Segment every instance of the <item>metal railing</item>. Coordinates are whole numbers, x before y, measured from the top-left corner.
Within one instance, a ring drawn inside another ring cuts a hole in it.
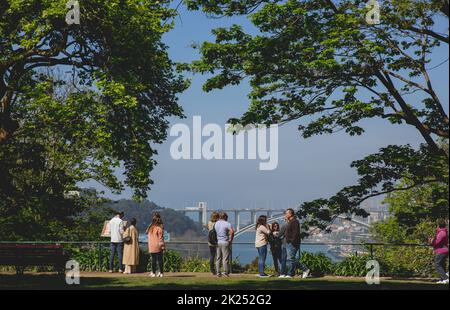
[[[374,258],[374,247],[431,247],[426,244],[406,243],[392,244],[373,242],[362,243],[342,242],[302,242],[300,248],[303,246],[320,246],[339,247],[343,246],[360,247],[366,248],[371,258]],[[101,251],[104,245],[109,245],[110,241],[0,241],[0,245],[3,244],[44,244],[67,245],[94,245]],[[183,246],[195,245],[198,246],[207,246],[207,242],[203,241],[180,240],[168,241],[166,243],[169,249],[173,244],[174,248],[178,245]],[[244,242],[234,241],[232,245],[243,245],[254,246],[254,242]],[[147,245],[147,241],[139,241],[140,246],[143,245]]]

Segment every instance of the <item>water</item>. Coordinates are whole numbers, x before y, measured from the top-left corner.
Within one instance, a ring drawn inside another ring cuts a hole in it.
[[[244,265],[252,262],[258,255],[257,249],[252,245],[243,244],[245,245],[235,244],[232,251],[233,259],[239,259],[240,263]],[[301,251],[304,251],[314,253],[323,253],[327,256],[335,262],[338,258],[331,254],[328,250],[329,250],[328,246],[324,245],[301,245]],[[234,240],[237,242],[254,242],[255,238],[255,232],[249,232],[241,235]],[[270,251],[269,250],[266,263],[270,265],[273,263]]]

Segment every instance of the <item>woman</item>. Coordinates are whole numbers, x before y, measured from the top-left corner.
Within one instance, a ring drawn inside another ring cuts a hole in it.
[[[271,227],[272,234],[270,235],[269,240],[272,255],[274,267],[275,268],[276,276],[280,276],[280,275],[285,273],[283,272],[280,273],[280,267],[282,260],[282,241],[280,237],[279,238],[280,230],[280,226],[278,222],[274,222]]]
[[[214,275],[216,275],[215,265],[216,261],[217,248],[217,244],[213,244],[208,241],[208,244],[210,252],[210,272]],[[208,223],[208,230],[209,232],[213,230],[214,228],[215,223],[219,220],[219,213],[214,211],[211,215],[210,221]]]
[[[436,236],[430,240],[430,243],[433,247],[435,255],[435,268],[441,279],[438,283],[441,284],[449,284],[449,279],[448,275],[445,270],[447,262],[449,255],[449,244],[448,233],[445,221],[440,221],[437,229]]]
[[[264,272],[266,259],[267,255],[268,239],[271,233],[270,228],[267,224],[267,216],[261,215],[258,219],[256,226],[256,231],[255,246],[258,251],[259,257],[258,263],[258,267],[259,277],[268,277],[268,275]]]
[[[151,253],[152,261],[152,272],[148,275],[151,277],[163,277],[163,253],[165,249],[163,223],[161,217],[158,213],[154,213],[152,220],[152,224],[148,227],[146,232],[148,235],[148,241],[149,253]],[[159,265],[159,272],[156,274],[157,265]]]
[[[130,225],[124,233],[123,238],[124,242],[123,259],[122,263],[125,265],[125,269],[124,274],[128,274],[135,273],[138,265],[139,265],[139,242],[138,238],[139,234],[136,228],[136,219],[132,218],[130,221]]]

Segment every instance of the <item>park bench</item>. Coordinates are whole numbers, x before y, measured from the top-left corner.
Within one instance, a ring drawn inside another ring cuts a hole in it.
[[[23,274],[25,268],[29,266],[53,266],[59,274],[64,274],[66,263],[69,259],[61,245],[21,244],[0,244],[0,265],[5,266],[15,266],[16,274]]]

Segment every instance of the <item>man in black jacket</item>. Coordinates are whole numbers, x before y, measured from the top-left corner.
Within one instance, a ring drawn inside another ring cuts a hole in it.
[[[305,278],[309,275],[310,271],[307,267],[300,263],[297,259],[297,253],[299,253],[300,246],[301,240],[300,228],[300,224],[298,220],[295,215],[295,211],[290,208],[285,211],[285,216],[286,224],[282,227],[280,232],[280,236],[283,240],[282,268],[280,277],[290,278],[295,275],[295,271],[297,264],[300,264],[300,267],[303,271],[303,278]],[[287,268],[287,274],[285,273]]]

